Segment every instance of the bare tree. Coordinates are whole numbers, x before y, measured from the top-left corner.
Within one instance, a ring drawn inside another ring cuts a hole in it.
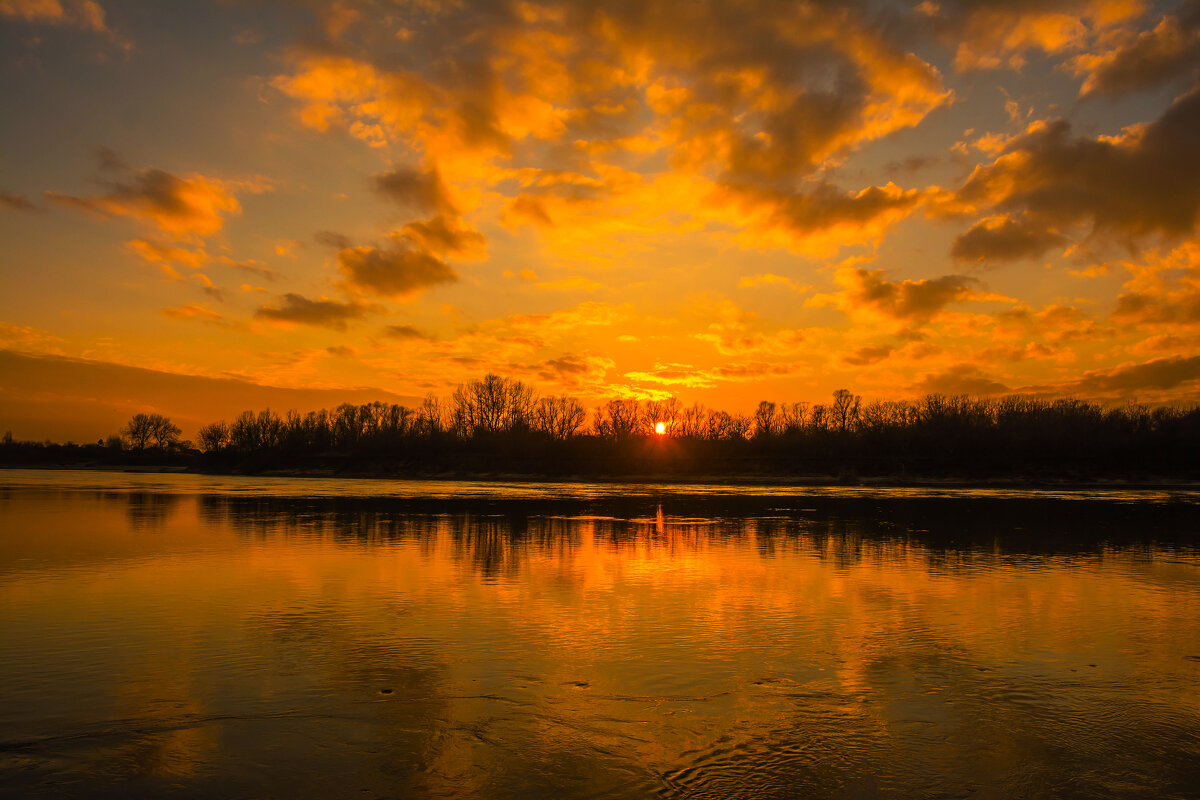
[[[843,389],[835,390],[833,397],[834,401],[829,410],[832,425],[844,432],[850,428],[852,424],[857,421],[861,400],[861,396],[853,395],[849,390]]]
[[[805,426],[809,404],[802,402],[794,402],[792,403],[785,403],[780,406],[779,412],[781,433],[792,435],[802,432]]]
[[[583,425],[586,419],[586,410],[578,400],[564,395],[559,397],[552,396],[541,398],[534,407],[531,424],[532,428],[553,438],[565,440],[575,435]]]
[[[781,422],[775,403],[763,400],[759,403],[754,416],[754,436],[767,438],[775,436],[780,432]]]
[[[228,446],[230,437],[228,425],[222,421],[203,426],[198,432],[198,440],[202,450],[209,453],[218,452]]]
[[[597,410],[594,424],[597,435],[605,436],[619,439],[628,438],[640,432],[641,415],[639,402],[635,399],[615,399],[609,401],[602,407]]]
[[[703,405],[696,403],[680,412],[678,432],[679,436],[687,438],[702,438],[706,432],[708,411]]]
[[[458,387],[451,398],[452,414],[455,425],[463,435],[472,436],[531,428],[534,404],[533,388],[521,382],[490,374],[481,379]]]
[[[152,413],[139,413],[134,415],[122,430],[122,434],[128,441],[132,449],[139,450],[144,450],[152,443],[161,448],[166,448],[178,442],[181,431],[165,416]]]
[[[421,408],[418,414],[419,424],[424,435],[431,436],[442,433],[446,428],[448,423],[448,413],[446,405],[441,399],[432,393],[428,393],[423,400]]]
[[[679,418],[681,411],[681,405],[678,399],[673,397],[662,400],[648,401],[642,411],[643,427],[646,432],[656,432],[657,425],[661,423],[664,427],[664,433],[674,435],[679,422]]]

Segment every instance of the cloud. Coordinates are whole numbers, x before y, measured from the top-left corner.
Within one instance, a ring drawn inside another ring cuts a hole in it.
[[[149,263],[160,265],[182,265],[194,269],[198,269],[209,260],[207,255],[203,249],[192,250],[168,244],[151,239],[134,239],[124,243],[126,250],[138,256]],[[172,270],[167,273],[173,277],[179,278],[178,274]]]
[[[751,288],[759,286],[783,286],[793,290],[802,292],[809,290],[811,286],[798,284],[793,279],[771,273],[761,273],[754,275],[741,277],[737,283],[738,288]]]
[[[0,17],[21,19],[28,22],[79,27],[107,33],[104,9],[94,0],[0,0]]]
[[[1132,276],[1123,287],[1110,318],[1114,322],[1126,327],[1172,328],[1200,326],[1200,239],[1193,238],[1163,254],[1157,247],[1147,251],[1138,259],[1121,262]]]
[[[872,346],[864,346],[842,356],[842,362],[851,366],[865,366],[885,360],[891,355],[895,348],[890,345],[876,345]]]
[[[485,238],[459,217],[439,214],[429,219],[411,222],[401,228],[394,238],[406,239],[416,247],[433,255],[444,257],[453,257],[463,260],[478,260],[486,256]]]
[[[201,322],[220,325],[226,322],[224,318],[219,312],[197,304],[188,304],[175,307],[166,307],[161,310],[163,315],[174,319]]]
[[[1155,359],[1139,364],[1125,364],[1109,369],[1084,372],[1084,377],[1073,385],[1074,391],[1085,394],[1125,394],[1142,390],[1167,390],[1200,381],[1200,355],[1187,357],[1177,355]]]
[[[403,208],[423,214],[430,213],[457,215],[457,211],[449,196],[448,190],[435,168],[424,171],[407,168],[403,168],[374,176],[373,181],[376,190]]]
[[[984,218],[977,222],[966,232],[955,239],[951,249],[951,256],[961,262],[990,262],[1013,261],[1040,256],[1049,249],[1066,245],[1066,237],[1052,230],[1039,229],[1024,218],[1017,218],[1007,215]]]
[[[151,168],[136,173],[123,180],[102,179],[98,182],[107,188],[106,194],[82,197],[52,192],[45,193],[53,202],[104,216],[128,216],[153,225],[164,233],[180,239],[211,235],[222,229],[224,214],[241,214],[241,207],[236,197],[239,192],[260,192],[269,190],[269,183],[262,179],[247,181],[225,181],[194,174],[180,177],[159,169]]]
[[[917,195],[890,185],[845,191],[823,184],[803,189],[804,181],[865,144],[920,123],[931,111],[952,101],[937,69],[913,54],[885,11],[756,0],[735,5],[652,0],[642,3],[501,4],[469,0],[428,13],[392,15],[323,28],[326,40],[293,49],[288,70],[271,84],[297,103],[301,123],[316,130],[342,130],[370,144],[401,147],[438,168],[400,169],[375,177],[376,187],[407,208],[442,216],[449,225],[459,214],[451,197],[476,198],[480,186],[500,189],[508,225],[533,224],[543,231],[565,225],[577,238],[586,226],[656,232],[643,223],[649,209],[678,226],[721,216],[694,192],[686,205],[665,206],[643,187],[641,174],[613,182],[617,166],[637,160],[662,174],[685,176],[702,187],[719,186],[717,197],[791,248],[813,250],[873,237],[916,205]],[[413,48],[395,49],[395,37],[437,48],[439,59],[421,58]],[[517,193],[505,182],[517,177]]]
[[[534,373],[543,381],[552,382],[564,387],[575,389],[587,388],[596,391],[603,391],[607,374],[616,364],[610,359],[589,354],[565,354],[548,360],[533,366]]]
[[[457,281],[458,276],[446,263],[426,252],[405,248],[382,249],[366,246],[359,246],[340,251],[337,255],[338,268],[346,278],[349,285],[362,291],[377,295],[398,298],[407,298],[433,286]]]
[[[1130,128],[1117,137],[1073,137],[1068,121],[1035,122],[1023,135],[1013,138],[993,163],[977,167],[953,198],[958,207],[1021,214],[1021,224],[1036,244],[1045,233],[1075,225],[1090,226],[1092,236],[1106,236],[1127,242],[1155,232],[1174,238],[1194,231],[1200,211],[1200,148],[1195,147],[1196,130],[1200,129],[1200,88],[1177,99],[1157,121]]]
[[[844,267],[837,270],[836,281],[842,288],[838,293],[817,295],[809,299],[806,304],[812,306],[834,305],[850,316],[863,313],[887,319],[921,324],[932,321],[951,303],[973,301],[979,302],[1006,301],[1004,297],[985,291],[977,279],[961,275],[948,275],[931,279],[888,281],[883,270],[868,270],[857,267]]]
[[[0,343],[6,348],[15,347],[20,350],[27,351],[46,351],[57,352],[60,345],[64,340],[46,331],[28,326],[17,325],[0,321]]]
[[[347,249],[353,246],[353,242],[347,235],[332,231],[318,231],[313,236],[314,240],[319,244],[339,250]]]
[[[718,184],[707,200],[716,207],[732,207],[738,216],[737,223],[751,230],[779,237],[778,244],[812,255],[828,255],[845,245],[880,239],[887,228],[911,212],[922,199],[919,190],[904,190],[892,183],[868,187],[857,192],[844,192],[831,184],[822,182],[812,189],[804,191],[787,191],[732,184]],[[760,237],[751,235],[742,237],[750,243],[763,241]]]
[[[354,302],[343,303],[323,298],[314,301],[296,293],[288,293],[282,296],[282,305],[270,305],[259,307],[254,316],[258,318],[329,328],[336,330],[345,330],[348,322],[360,319],[373,309],[370,305]]]
[[[995,314],[992,318],[994,325],[993,338],[1015,339],[1025,336],[1035,337],[1039,341],[1063,342],[1076,341],[1097,341],[1110,337],[1114,333],[1113,329],[1100,326],[1094,319],[1078,307],[1059,304],[1049,304],[1036,311],[1026,304],[1020,304]]]
[[[280,273],[275,270],[263,266],[261,262],[253,259],[237,260],[224,256],[220,256],[215,261],[221,265],[263,278],[269,281],[276,281],[281,277]]]
[[[1007,68],[1018,69],[1025,65],[1031,51],[1054,55],[1077,51],[1086,46],[1093,36],[1134,19],[1141,13],[1141,2],[1126,0],[1058,0],[1052,3],[1041,0],[943,0],[936,4],[924,4],[931,12],[931,24],[942,36],[956,46],[955,67],[960,70]]]
[[[1119,295],[1112,317],[1116,322],[1146,324],[1200,324],[1200,287],[1189,290],[1163,295],[1140,292],[1129,292]]]
[[[406,340],[429,340],[431,337],[414,326],[406,324],[388,325],[383,330],[383,335],[393,339]]]
[[[505,318],[504,323],[511,328],[521,330],[533,329],[538,330],[557,331],[572,330],[580,327],[609,326],[628,318],[628,306],[615,306],[600,302],[588,301],[568,309],[539,314],[511,315]]]
[[[928,373],[910,388],[922,393],[952,395],[987,395],[1002,394],[1010,391],[1009,387],[985,374],[977,365],[964,363],[953,366],[941,373]]]
[[[25,212],[39,212],[44,210],[22,195],[0,192],[0,206],[13,210]]]
[[[149,238],[131,240],[124,243],[125,249],[149,263],[157,265],[167,277],[176,280],[184,280],[174,266],[183,266],[193,270],[199,270],[207,264],[218,264],[273,281],[280,277],[279,273],[263,266],[258,261],[251,259],[239,261],[224,255],[212,257],[202,248],[190,249]],[[211,291],[211,283],[206,276],[201,276],[208,283]]]
[[[1077,75],[1086,76],[1079,95],[1103,94],[1117,96],[1171,82],[1194,78],[1200,63],[1200,3],[1186,3],[1182,15],[1164,15],[1152,29],[1120,37],[1114,44],[1097,52],[1081,54],[1068,63],[1068,68]]]
[[[798,365],[761,362],[748,362],[740,364],[725,364],[710,368],[695,368],[688,364],[658,363],[649,371],[631,371],[623,376],[631,380],[668,386],[679,386],[689,388],[710,388],[722,382],[745,382],[774,377],[784,377],[797,374],[801,369]]]

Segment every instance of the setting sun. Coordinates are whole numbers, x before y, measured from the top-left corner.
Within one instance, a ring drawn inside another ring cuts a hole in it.
[[[659,435],[665,434],[666,427],[663,422],[658,422],[655,427],[655,433]]]

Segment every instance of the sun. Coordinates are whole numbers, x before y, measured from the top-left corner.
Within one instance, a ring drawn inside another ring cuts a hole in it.
[[[666,428],[664,422],[660,422],[655,425],[655,430],[656,434],[661,435],[665,433]]]

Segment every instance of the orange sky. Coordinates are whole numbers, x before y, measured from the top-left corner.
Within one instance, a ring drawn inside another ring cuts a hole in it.
[[[389,398],[449,393],[457,383],[491,371],[585,399],[669,396],[744,412],[760,400],[823,400],[839,386],[878,399],[938,392],[1066,394],[1113,401],[1186,402],[1200,398],[1200,4],[1099,0],[909,3],[403,1],[152,4],[106,0],[0,0],[0,349],[9,351],[0,390],[0,424],[19,438],[98,438],[130,411],[152,410],[193,420],[271,401],[309,408],[351,388]]]

